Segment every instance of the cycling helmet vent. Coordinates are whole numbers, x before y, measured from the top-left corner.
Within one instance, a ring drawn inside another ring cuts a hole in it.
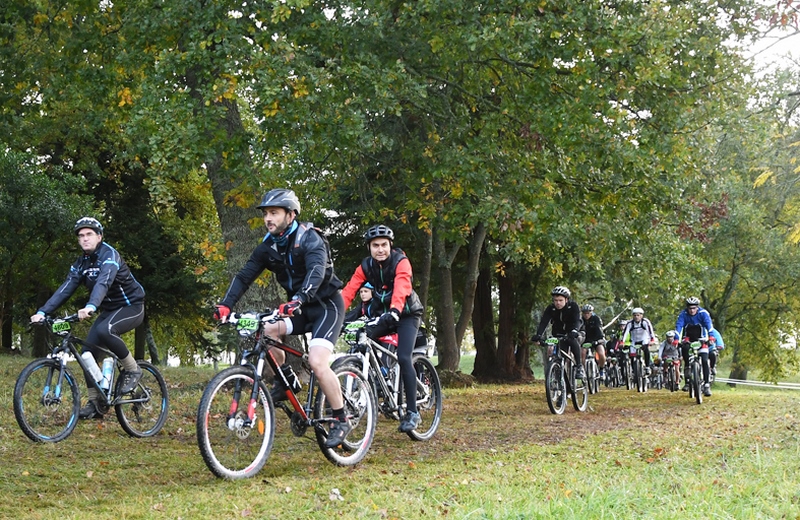
[[[99,221],[91,217],[81,217],[75,224],[74,228],[74,232],[77,236],[79,230],[85,228],[89,228],[93,230],[98,234],[103,235],[103,227]]]
[[[366,243],[370,243],[373,239],[380,238],[387,238],[391,241],[394,241],[394,233],[390,227],[383,225],[377,225],[369,228],[364,235],[364,239]]]
[[[293,190],[285,189],[273,189],[266,193],[262,198],[260,203],[256,208],[261,209],[268,207],[281,207],[289,211],[294,211],[296,215],[299,215],[301,208],[299,200]]]

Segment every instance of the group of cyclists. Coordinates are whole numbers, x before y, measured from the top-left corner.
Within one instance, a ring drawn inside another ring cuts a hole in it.
[[[225,323],[242,295],[265,269],[273,272],[276,280],[286,291],[288,300],[277,307],[277,319],[265,325],[265,333],[274,336],[311,334],[307,360],[332,408],[334,422],[327,440],[328,447],[340,446],[352,428],[346,415],[339,381],[329,366],[332,354],[346,318],[345,311],[358,294],[360,300],[347,317],[351,320],[363,316],[375,318],[367,332],[374,338],[396,333],[398,361],[406,395],[407,411],[400,424],[400,432],[414,431],[421,419],[416,407],[416,376],[411,359],[424,309],[412,286],[412,265],[402,250],[394,246],[394,231],[385,225],[374,225],[363,236],[369,253],[356,268],[346,285],[335,274],[328,241],[312,223],[298,221],[302,207],[294,191],[287,189],[271,189],[261,199],[259,205],[267,232],[241,270],[235,275],[223,299],[215,307],[213,318]],[[658,348],[657,360],[651,360],[649,348],[658,343],[652,325],[640,307],[633,309],[631,319],[620,323],[619,332],[606,341],[602,321],[591,305],[578,306],[567,287],[557,286],[551,291],[552,303],[545,309],[532,341],[540,341],[549,325],[553,336],[561,338],[561,348],[570,352],[577,365],[577,378],[584,378],[585,342],[594,347],[601,377],[608,359],[625,357],[631,345],[641,345],[647,371],[662,360],[681,357],[688,368],[690,342],[712,337],[710,353],[701,351],[704,395],[711,395],[709,378],[716,361],[716,349],[724,347],[709,315],[696,297],[687,298],[675,326]],[[143,322],[145,292],[117,251],[103,240],[104,227],[93,217],[82,217],[73,228],[83,252],[71,267],[68,278],[30,320],[39,322],[65,302],[81,284],[91,291],[87,304],[77,312],[82,320],[99,311],[87,338],[87,344],[109,347],[121,360],[121,394],[134,390],[142,374],[121,336]],[[270,392],[274,403],[287,399],[288,389],[299,390],[301,383],[279,349],[272,350],[281,367]],[[80,411],[80,419],[103,417],[90,384],[87,404]],[[85,348],[96,358],[102,354],[94,348]]]
[[[645,368],[645,375],[649,376],[653,368],[658,366],[665,370],[674,369],[676,382],[680,379],[679,361],[684,361],[683,391],[689,391],[689,372],[690,346],[693,341],[703,341],[709,348],[700,350],[703,379],[702,395],[711,396],[711,376],[715,371],[718,352],[724,348],[722,337],[714,327],[709,312],[700,306],[700,300],[694,296],[686,298],[685,305],[677,317],[674,330],[668,331],[664,340],[659,343],[650,320],[644,317],[644,310],[639,306],[632,310],[631,319],[620,321],[618,329],[607,339],[601,319],[596,313],[592,304],[586,304],[581,307],[571,298],[571,291],[565,286],[557,286],[551,290],[552,303],[545,308],[535,333],[530,340],[535,343],[542,343],[543,335],[549,326],[551,335],[560,338],[560,348],[570,352],[577,365],[576,379],[585,379],[584,363],[589,349],[581,347],[588,345],[595,351],[601,381],[606,377],[605,368],[608,360],[614,360],[621,365],[625,357],[641,352]],[[655,359],[651,355],[651,348],[657,348]]]
[[[292,189],[272,189],[262,197],[257,207],[261,211],[267,232],[244,266],[234,277],[224,297],[215,307],[213,318],[224,323],[230,318],[232,310],[248,288],[265,269],[273,273],[277,282],[286,290],[288,300],[277,307],[277,319],[265,325],[265,333],[274,336],[312,334],[308,346],[308,363],[331,407],[334,420],[326,441],[328,448],[339,446],[353,428],[345,414],[342,394],[338,379],[330,367],[330,359],[345,319],[345,311],[357,294],[367,287],[372,294],[368,304],[362,302],[357,308],[357,315],[375,316],[376,320],[367,330],[369,336],[375,338],[396,332],[398,362],[406,393],[407,410],[399,425],[400,432],[412,432],[421,421],[416,405],[416,376],[411,358],[423,312],[421,301],[412,287],[412,270],[410,262],[402,250],[394,246],[394,232],[383,224],[370,227],[363,237],[369,254],[355,270],[349,282],[345,285],[335,274],[329,245],[322,232],[311,223],[298,221],[301,210],[300,201]],[[79,312],[80,320],[100,311],[87,337],[87,344],[109,347],[121,359],[122,368],[120,395],[134,390],[142,374],[121,336],[141,324],[144,313],[144,290],[117,251],[103,240],[104,228],[97,219],[83,216],[73,227],[83,253],[72,266],[66,280],[56,292],[30,319],[35,323],[54,312],[83,284],[91,291],[88,302]],[[288,389],[298,390],[302,385],[280,349],[271,349],[281,368],[275,379],[271,393],[274,403],[287,399]],[[79,412],[80,419],[101,418],[102,414],[89,384],[88,402]],[[103,355],[97,348],[85,347],[97,359]]]

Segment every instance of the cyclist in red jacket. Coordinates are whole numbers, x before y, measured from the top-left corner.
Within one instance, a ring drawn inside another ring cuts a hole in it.
[[[424,309],[418,296],[412,286],[412,268],[409,260],[401,249],[393,247],[394,233],[390,228],[384,225],[372,226],[365,234],[364,238],[370,253],[357,268],[342,292],[346,308],[350,305],[359,290],[366,281],[373,285],[373,295],[370,316],[380,316],[378,323],[366,331],[370,337],[377,338],[396,332],[398,336],[397,353],[401,376],[404,385],[407,411],[399,426],[400,432],[408,432],[416,429],[421,419],[416,406],[416,375],[411,358]]]

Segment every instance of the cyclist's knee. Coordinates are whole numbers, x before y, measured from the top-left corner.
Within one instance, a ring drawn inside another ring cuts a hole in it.
[[[314,338],[309,343],[309,352],[308,361],[311,369],[316,373],[329,369],[329,365],[330,357],[333,351],[333,344],[329,341],[322,338]]]

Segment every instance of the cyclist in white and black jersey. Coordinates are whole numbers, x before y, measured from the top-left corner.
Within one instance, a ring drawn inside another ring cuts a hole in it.
[[[627,324],[623,332],[623,344],[628,347],[635,344],[641,343],[646,370],[646,374],[650,374],[651,360],[649,346],[657,343],[651,322],[646,318],[644,318],[644,310],[639,307],[633,309],[632,314],[632,318]]]

